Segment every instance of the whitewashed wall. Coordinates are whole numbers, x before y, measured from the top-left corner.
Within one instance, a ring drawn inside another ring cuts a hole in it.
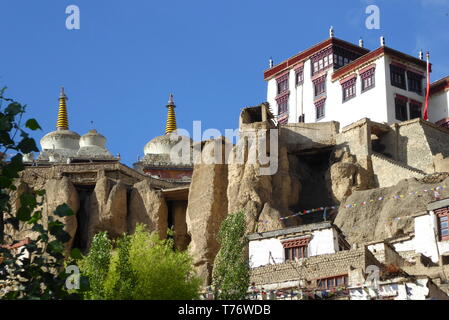
[[[445,91],[447,92],[441,92],[434,95],[430,98],[429,103],[429,109],[428,111],[429,121],[434,122],[434,123],[439,121],[445,118],[449,117],[449,91]]]
[[[285,240],[287,239],[269,238],[270,239],[253,240],[249,242],[249,248],[250,266],[254,268],[265,265],[274,263],[273,260],[277,263],[281,263],[285,261],[285,255],[283,246],[281,241]],[[314,256],[318,255],[336,253],[338,250],[338,244],[337,231],[332,228],[317,230],[313,232],[308,248],[309,256]],[[270,251],[271,253],[273,258],[270,257]]]
[[[390,64],[392,60],[389,56],[382,56],[371,63],[376,64],[375,77],[375,87],[362,93],[361,79],[358,73],[356,85],[356,96],[353,98],[343,103],[342,98],[342,87],[339,80],[332,82],[331,78],[334,69],[327,69],[326,90],[325,116],[317,121],[316,118],[316,110],[313,83],[311,79],[311,61],[307,60],[304,64],[304,84],[297,86],[295,84],[295,73],[293,68],[289,72],[289,88],[290,92],[289,99],[289,123],[297,123],[298,119],[301,114],[301,104],[305,115],[305,122],[309,123],[318,122],[336,121],[340,122],[340,129],[363,118],[367,117],[374,121],[392,123],[399,122],[395,116],[395,94],[399,94],[423,103],[424,107],[425,96],[409,91],[398,88],[391,85],[390,76]],[[267,100],[272,107],[274,114],[278,115],[277,104],[275,99],[277,94],[277,84],[274,78],[268,81],[267,88]],[[425,72],[424,68],[414,65],[410,65],[413,69]],[[446,111],[441,112],[446,115],[439,118],[447,117],[447,98],[446,101]],[[423,88],[426,86],[423,80]]]

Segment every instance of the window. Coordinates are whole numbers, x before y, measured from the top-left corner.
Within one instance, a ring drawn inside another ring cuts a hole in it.
[[[287,93],[288,94],[284,94],[276,99],[278,107],[278,114],[281,115],[285,113],[288,113],[289,109],[289,104],[288,106],[289,98],[289,94]]]
[[[277,83],[277,93],[278,95],[283,93],[289,90],[289,86],[288,79],[289,81],[288,74],[288,73],[276,79]]]
[[[303,66],[296,69],[295,70],[295,82],[297,86],[303,84],[304,79],[303,68],[304,70]]]
[[[397,95],[395,99],[395,116],[397,120],[404,121],[408,120],[407,113],[407,99],[408,98]]]
[[[414,72],[408,71],[407,70],[408,86],[408,90],[412,92],[416,92],[417,94],[422,95],[422,84],[423,76]]]
[[[422,107],[422,103],[421,103],[417,101],[411,100],[409,104],[409,109],[410,119],[421,118],[422,116],[422,111],[421,113]]]
[[[326,75],[325,75],[313,80],[314,88],[314,96],[317,97],[322,95],[325,94],[326,90]]]
[[[303,115],[299,116],[298,121],[300,123],[304,123],[305,121],[305,114],[301,114]]]
[[[319,279],[317,279],[317,287],[320,289],[329,289],[342,286],[346,286],[348,283],[348,277],[347,275],[344,275],[340,276],[334,277]]]
[[[374,87],[375,85],[375,68],[372,68],[372,69],[365,71],[362,73],[360,75],[362,87],[362,92],[364,92]]]
[[[344,102],[356,96],[356,78],[355,77],[351,79],[342,83],[343,97],[343,102]]]
[[[391,85],[395,86],[402,89],[406,90],[405,75],[405,69],[401,67],[394,65],[390,65]]]
[[[444,241],[449,240],[449,225],[448,227],[449,221],[449,207],[444,207],[446,208],[435,209],[435,214],[437,215],[438,223],[438,228],[440,241]]]
[[[294,260],[302,258],[307,258],[308,256],[308,245],[310,238],[302,238],[298,239],[290,240],[282,242],[284,248],[285,254],[285,260]]]
[[[321,99],[321,100],[315,102],[316,110],[316,120],[318,120],[324,117],[325,115],[325,99]]]
[[[332,66],[333,62],[333,59],[332,48],[327,48],[318,53],[311,57],[312,71],[312,75],[313,75],[319,72]]]

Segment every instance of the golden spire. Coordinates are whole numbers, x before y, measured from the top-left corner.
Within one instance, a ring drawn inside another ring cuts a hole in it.
[[[176,119],[174,110],[175,106],[173,98],[173,94],[170,94],[169,97],[168,105],[166,106],[168,109],[167,119],[166,124],[165,134],[168,134],[173,132],[177,129],[176,124]]]
[[[68,130],[69,128],[67,112],[66,103],[67,98],[64,91],[64,87],[61,87],[60,95],[59,100],[59,106],[57,124],[56,126],[57,130]]]

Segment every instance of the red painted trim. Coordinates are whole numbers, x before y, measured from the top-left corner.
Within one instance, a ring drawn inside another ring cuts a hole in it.
[[[449,90],[449,76],[435,82],[431,84],[430,93],[432,95],[440,92]]]
[[[289,96],[290,92],[289,90],[287,91],[286,91],[282,93],[275,97],[276,102],[277,101]]]
[[[436,122],[437,125],[441,125],[449,122],[449,117],[445,117],[447,118],[444,118]]]
[[[406,70],[407,70],[407,66],[401,63],[397,62],[393,60],[392,60],[390,64],[403,69]]]
[[[304,63],[301,63],[301,64],[294,67],[294,69],[295,73],[302,72],[303,72],[304,68]]]
[[[276,77],[276,81],[279,82],[286,80],[290,79],[289,78],[289,71],[287,71],[277,76]]]
[[[376,68],[376,64],[374,63],[370,65],[359,70],[359,74],[361,74]]]
[[[321,105],[321,103],[324,103],[327,97],[320,97],[320,98],[314,101],[315,106],[317,107]]]
[[[352,51],[356,52],[360,54],[367,54],[370,50],[358,46],[343,40],[335,38],[329,38],[316,45],[315,45],[304,51],[284,61],[270,69],[264,70],[264,80],[267,80],[273,76],[286,69],[286,68],[290,68],[299,62],[305,60],[320,51],[331,45],[336,45]]]
[[[409,99],[409,101],[411,104],[415,104],[420,106],[421,108],[423,104],[424,103],[413,99]]]
[[[409,100],[409,98],[407,97],[396,93],[395,95],[395,99],[397,99],[404,100],[408,102]]]
[[[352,74],[354,75],[351,75],[341,80],[340,79],[340,84],[344,84],[346,82],[351,80],[355,78],[357,78],[357,74]]]
[[[373,60],[378,58],[383,55],[387,54],[395,57],[418,65],[424,67],[422,68],[427,68],[427,62],[387,47],[379,47],[379,48],[366,54],[334,72],[332,76],[333,81],[338,79],[348,73],[355,70],[361,66]],[[432,66],[430,63],[430,71]]]

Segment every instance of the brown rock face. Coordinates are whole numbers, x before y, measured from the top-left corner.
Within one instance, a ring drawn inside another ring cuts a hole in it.
[[[229,200],[228,211],[232,212],[245,211],[247,219],[247,233],[251,233],[257,231],[265,231],[277,229],[294,224],[298,223],[298,218],[286,220],[282,222],[278,219],[280,217],[293,214],[288,208],[298,203],[299,198],[299,194],[301,187],[299,180],[295,178],[289,160],[295,165],[293,156],[291,160],[288,155],[286,147],[279,147],[278,171],[273,175],[260,175],[260,170],[261,166],[257,163],[253,164],[246,162],[243,164],[230,164],[228,177],[229,183],[227,191],[227,195]],[[264,210],[263,218],[260,216]],[[256,227],[258,221],[262,222]]]
[[[392,187],[367,190],[363,191],[354,191],[341,206],[336,217],[334,222],[343,232],[350,243],[361,243],[373,241],[378,241],[404,233],[412,232],[414,229],[414,221],[411,215],[421,211],[426,211],[426,207],[428,203],[434,200],[434,196],[433,192],[422,192],[432,188],[449,183],[449,178],[443,176],[444,181],[426,178],[419,180],[414,178],[400,181],[398,184]],[[442,199],[449,196],[447,189],[440,191]],[[345,204],[354,204],[358,205],[353,208],[345,208]],[[399,200],[392,197],[398,195],[405,196]],[[367,205],[360,205],[366,200]],[[378,200],[381,196],[385,200]],[[375,201],[370,202],[371,198]]]
[[[363,190],[369,188],[369,175],[366,169],[357,163],[353,156],[338,149],[333,155],[333,163],[326,174],[326,178],[327,182],[330,187],[331,196],[335,202],[339,203],[351,195],[354,190]]]
[[[88,243],[90,244],[92,239],[95,234],[101,231],[107,231],[111,237],[117,237],[126,232],[127,230],[127,190],[125,185],[119,181],[120,182],[115,183],[104,176],[98,180],[92,195],[90,205],[90,213],[88,231]]]
[[[168,225],[168,211],[166,203],[164,199],[160,193],[151,188],[150,181],[145,180],[135,184],[131,192],[129,205],[128,226],[128,232],[132,234],[135,230],[136,224],[141,223],[148,226],[149,231],[157,231],[162,239],[166,237]]]
[[[78,193],[75,187],[67,177],[63,177],[61,180],[52,179],[47,181],[45,185],[46,194],[45,198],[43,219],[46,221],[48,216],[53,216],[55,220],[57,219],[62,221],[65,225],[65,231],[69,233],[71,237],[71,240],[65,246],[67,250],[71,248],[76,232],[78,226],[76,214],[77,214],[80,204]],[[70,207],[74,213],[72,216],[61,218],[54,215],[53,213],[59,205],[66,203]]]
[[[193,258],[195,266],[199,275],[205,280],[205,284],[211,283],[211,277],[214,260],[219,248],[217,236],[221,223],[226,217],[228,212],[227,208],[228,204],[227,199],[226,192],[228,184],[228,169],[226,164],[199,164],[195,165],[192,177],[192,181],[189,192],[188,203],[186,218],[187,226],[191,239],[189,250]],[[203,153],[207,152],[208,148],[206,143]],[[214,144],[213,140],[210,144]]]

